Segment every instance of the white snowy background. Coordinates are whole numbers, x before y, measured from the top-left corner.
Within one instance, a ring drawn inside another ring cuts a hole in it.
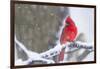
[[[78,28],[78,35],[80,33],[84,33],[86,37],[88,43],[89,42],[93,42],[94,40],[94,9],[92,8],[80,8],[70,7],[69,10],[70,10],[70,14],[71,16]]]
[[[77,26],[78,30],[78,36],[80,33],[84,33],[85,35],[85,36],[87,43],[93,43],[94,41],[94,9],[92,8],[80,8],[70,7],[69,10],[70,10],[70,14],[72,18]],[[93,62],[94,56],[94,52],[90,53],[84,60],[86,61],[90,60],[91,61],[92,60]]]

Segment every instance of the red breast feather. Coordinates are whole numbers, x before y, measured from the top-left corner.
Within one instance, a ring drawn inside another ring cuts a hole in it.
[[[64,44],[68,41],[74,41],[75,38],[77,34],[77,28],[74,22],[70,17],[69,15],[65,21],[66,24],[64,28],[63,29],[60,40],[61,44]]]

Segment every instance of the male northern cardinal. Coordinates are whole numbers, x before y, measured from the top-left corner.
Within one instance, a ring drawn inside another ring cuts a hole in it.
[[[77,34],[77,28],[74,22],[69,15],[65,20],[65,24],[66,23],[64,28],[63,29],[60,40],[61,45],[64,44],[69,41],[70,42],[74,41],[75,38]],[[59,58],[58,56],[58,61],[63,61],[64,57],[64,53],[65,49],[61,49],[63,50],[60,52]]]

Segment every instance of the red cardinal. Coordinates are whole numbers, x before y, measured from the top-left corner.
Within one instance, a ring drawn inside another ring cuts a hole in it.
[[[64,28],[63,29],[60,40],[61,45],[66,43],[68,41],[72,42],[72,40],[73,42],[77,34],[77,28],[74,22],[70,17],[69,15],[65,20],[65,24],[66,23]],[[64,58],[64,53],[65,49],[64,49],[60,52],[59,59],[57,60],[62,61]]]

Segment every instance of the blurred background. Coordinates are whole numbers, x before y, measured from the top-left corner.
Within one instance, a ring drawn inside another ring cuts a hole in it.
[[[46,51],[54,46],[56,42],[58,39],[58,37],[56,35],[59,30],[59,28],[62,24],[64,18],[68,15],[69,15],[69,11],[67,7],[59,6],[61,7],[53,6],[34,5],[24,4],[16,4],[15,7],[15,33],[18,40],[26,46],[26,48],[28,48],[30,50],[40,53]],[[26,57],[24,56],[23,56],[21,52],[17,55],[20,57]]]
[[[59,32],[60,28],[61,25],[62,27],[63,20],[64,20],[66,16],[71,16],[71,17],[74,21],[78,29],[78,33],[77,36],[76,41],[80,41],[90,43],[94,43],[94,9],[92,8],[84,8],[68,7],[60,6],[38,5],[21,4],[16,4],[15,7],[15,33],[18,40],[25,45],[26,48],[32,51],[34,51],[38,53],[44,52],[48,50],[56,45],[56,41],[57,41],[59,37],[57,37],[57,33]],[[75,52],[73,52],[67,55],[65,58],[68,62],[81,61],[84,59],[86,61],[93,61],[94,59],[94,52],[92,52],[89,56],[90,51],[81,49]],[[20,49],[16,48],[18,50],[15,50],[17,54],[14,55],[18,57],[15,59],[19,58],[23,58],[23,60],[26,60],[27,58],[26,54],[22,51]],[[80,52],[83,55],[79,56]],[[82,53],[83,52],[85,53]]]

